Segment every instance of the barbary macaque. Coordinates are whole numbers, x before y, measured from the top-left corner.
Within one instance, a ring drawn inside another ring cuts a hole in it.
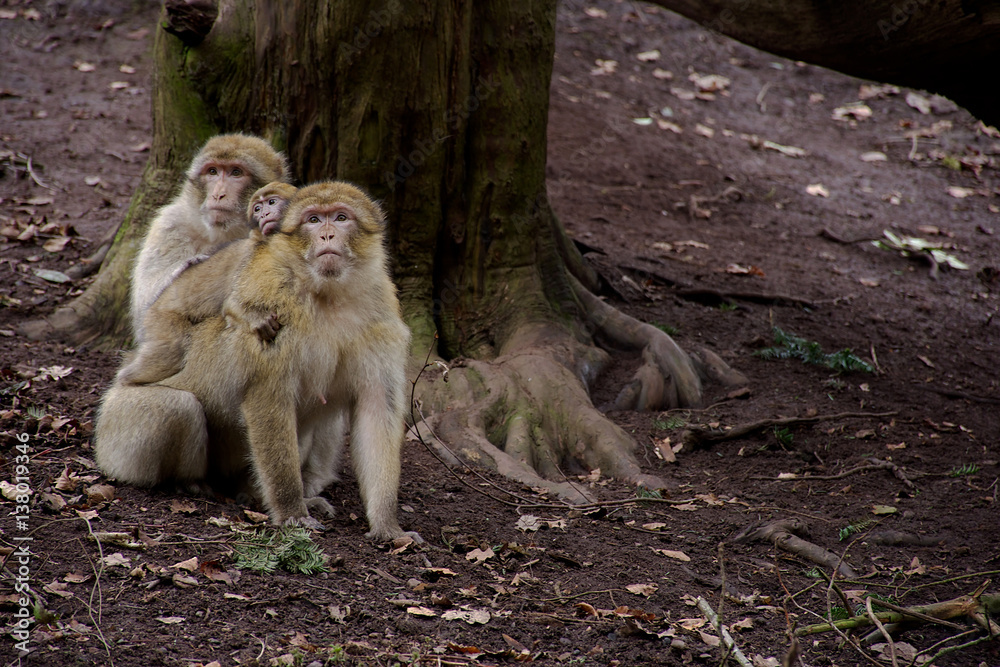
[[[279,230],[281,219],[288,205],[288,201],[297,190],[295,186],[279,181],[268,184],[258,190],[252,195],[248,209],[247,216],[252,230],[256,230],[265,237]]]
[[[405,368],[409,347],[409,331],[403,322],[384,247],[385,218],[379,206],[359,189],[342,181],[310,185],[293,193],[277,234],[233,244],[182,274],[164,291],[163,300],[187,290],[215,265],[237,264],[222,313],[192,324],[185,336],[183,369],[153,385],[127,386],[117,381],[105,396],[96,424],[95,443],[97,463],[108,475],[129,483],[151,485],[171,479],[179,481],[240,477],[248,460],[260,495],[275,524],[319,525],[308,513],[308,499],[334,478],[344,442],[343,429],[349,418],[352,460],[370,527],[367,537],[386,541],[404,534],[396,518],[405,399]],[[276,313],[282,327],[271,341],[264,340],[243,318],[254,314]],[[207,437],[189,438],[200,425]]]
[[[151,223],[136,261],[132,277],[131,312],[135,340],[140,343],[144,336],[143,322],[146,311],[172,281],[189,267],[203,261],[222,244],[246,237],[246,210],[252,193],[270,182],[289,180],[287,160],[262,138],[237,133],[216,136],[208,140],[191,162],[181,190],[171,203],[162,208]]]

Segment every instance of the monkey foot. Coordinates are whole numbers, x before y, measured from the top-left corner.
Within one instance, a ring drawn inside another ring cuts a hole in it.
[[[281,526],[300,526],[316,532],[322,532],[326,530],[323,524],[313,517],[307,515],[303,517],[290,517],[284,520],[281,524]]]

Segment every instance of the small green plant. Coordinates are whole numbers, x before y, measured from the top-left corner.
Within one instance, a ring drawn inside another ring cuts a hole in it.
[[[958,478],[956,477],[969,476],[978,472],[980,468],[977,464],[966,464],[953,468],[948,474],[949,477]]]
[[[681,332],[678,328],[673,326],[657,322],[652,325],[670,336],[676,336]]]
[[[47,413],[45,408],[33,405],[30,405],[25,408],[25,412],[27,416],[34,419],[39,420],[45,417]]]
[[[847,526],[841,529],[838,534],[840,542],[846,539],[853,535],[866,530],[877,523],[876,519],[866,517],[853,521]]]
[[[831,354],[824,353],[819,343],[814,341],[809,341],[793,334],[787,333],[775,326],[773,332],[775,346],[762,349],[753,354],[767,360],[798,359],[806,363],[824,366],[838,372],[859,371],[870,373],[874,372],[874,368],[869,364],[852,353],[851,349],[844,349]]]
[[[336,645],[328,650],[326,664],[338,664],[346,662],[348,659],[348,655],[342,645]]]
[[[293,573],[312,574],[327,571],[326,565],[327,557],[319,547],[313,542],[307,529],[300,527],[285,527],[278,529],[265,529],[254,531],[238,531],[239,542],[233,546],[235,565],[240,568],[271,575],[278,567]]]
[[[739,307],[737,303],[725,301],[727,302],[721,302],[718,307],[720,311],[725,312],[730,312],[738,310]]]
[[[652,421],[652,427],[658,430],[673,430],[685,426],[686,422],[683,418],[675,415],[672,415],[665,418],[657,418]]]
[[[788,428],[781,428],[774,426],[773,433],[779,445],[783,448],[787,448],[791,446],[793,442],[794,436]]]
[[[833,606],[830,608],[830,612],[828,620],[835,621],[842,620],[846,620],[851,617],[851,616],[847,609],[841,606]]]
[[[884,596],[874,592],[866,591],[863,596],[865,598],[872,598],[872,610],[877,613],[891,610],[887,607],[882,606],[876,603],[880,600],[893,603],[896,601],[893,598]],[[868,614],[866,604],[862,603],[856,606],[855,611],[855,615],[859,616]]]
[[[653,490],[649,489],[641,485],[636,487],[636,494],[637,498],[651,498],[660,499],[663,497],[658,490]]]

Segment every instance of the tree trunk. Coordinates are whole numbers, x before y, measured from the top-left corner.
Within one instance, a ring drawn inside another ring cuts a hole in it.
[[[772,53],[838,70],[855,76],[929,90],[949,97],[988,123],[1000,122],[996,91],[990,78],[1000,65],[1000,3],[985,0],[695,0],[651,0],[656,4],[699,22],[710,29]]]
[[[413,332],[415,375],[430,350],[441,361],[462,360],[449,372],[449,382],[421,380],[419,387],[427,419],[463,458],[492,465],[528,484],[546,487],[567,498],[584,498],[562,475],[594,469],[655,487],[663,481],[641,473],[632,453],[636,443],[593,408],[586,389],[610,357],[592,344],[591,331],[645,350],[641,396],[645,407],[693,406],[701,400],[700,373],[729,369],[715,357],[690,358],[662,332],[618,313],[586,291],[596,282],[550,209],[545,193],[546,129],[555,29],[555,0],[527,3],[479,0],[434,4],[406,12],[400,0],[379,3],[258,0],[255,4],[223,0],[214,19],[187,15],[172,20],[169,2],[155,41],[154,138],[150,161],[115,248],[95,286],[69,308],[89,334],[125,332],[124,291],[131,260],[150,214],[175,188],[191,155],[210,135],[240,130],[262,135],[288,155],[293,173],[304,183],[337,178],[361,184],[386,206],[390,221],[390,250],[404,315]]]

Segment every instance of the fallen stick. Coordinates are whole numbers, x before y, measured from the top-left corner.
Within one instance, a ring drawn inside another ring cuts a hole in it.
[[[697,605],[700,611],[704,614],[710,625],[718,631],[721,639],[726,649],[742,667],[753,667],[753,663],[749,661],[736,644],[731,635],[725,627],[723,627],[718,617],[707,601],[701,597],[697,597]]]
[[[884,624],[896,624],[906,622],[925,622],[920,616],[929,616],[940,621],[964,617],[973,618],[974,613],[980,615],[987,613],[993,615],[1000,613],[1000,595],[965,595],[954,599],[932,604],[909,607],[902,611],[880,612],[874,615]],[[835,627],[841,630],[869,627],[873,622],[866,616],[858,616],[829,623],[814,624],[796,629],[796,635],[803,636],[831,631]],[[883,604],[880,600],[875,604]]]
[[[689,428],[684,430],[681,436],[682,443],[686,446],[697,447],[735,439],[774,427],[782,427],[809,424],[840,419],[846,419],[884,417],[897,415],[897,410],[879,413],[863,413],[849,412],[809,417],[794,417],[767,419],[734,426],[728,430],[701,428]]]

